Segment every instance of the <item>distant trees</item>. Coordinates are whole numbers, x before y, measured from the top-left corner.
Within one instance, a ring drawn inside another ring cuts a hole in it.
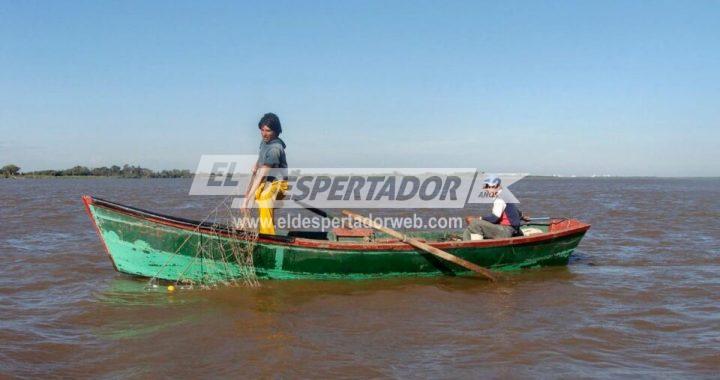
[[[192,178],[193,174],[188,170],[183,170],[175,169],[156,172],[152,170],[138,166],[133,166],[126,164],[121,167],[116,165],[109,167],[90,168],[83,166],[76,166],[69,169],[61,170],[47,170],[28,172],[22,174],[26,176],[53,176],[57,177],[68,176],[90,176],[109,177],[132,178]],[[7,165],[0,170],[0,176],[8,177],[18,175],[21,168],[15,165]]]
[[[11,176],[15,176],[19,174],[21,168],[19,166],[12,164],[10,164],[0,168],[0,175],[5,176],[3,177],[7,178]]]
[[[90,169],[86,167],[82,166],[75,166],[74,168],[68,169],[64,171],[66,173],[63,175],[74,176],[84,176],[91,175],[92,173]]]
[[[161,172],[157,173],[156,172],[156,177],[159,178],[190,178],[194,175],[188,170],[170,169],[172,170],[162,170]]]
[[[125,164],[120,172],[120,176],[126,178],[152,178],[156,174],[152,170],[140,167],[141,166],[132,166]]]

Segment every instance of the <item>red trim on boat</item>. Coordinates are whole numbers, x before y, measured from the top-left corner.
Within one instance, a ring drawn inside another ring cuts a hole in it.
[[[573,219],[553,219],[549,228],[549,232],[525,237],[467,241],[427,242],[432,246],[440,249],[463,248],[480,248],[530,244],[554,239],[566,236],[584,233],[590,228],[589,224]],[[398,242],[338,242],[300,238],[293,238],[275,235],[259,235],[258,242],[271,244],[330,250],[394,251],[412,251],[416,249],[406,243]],[[135,208],[83,195],[83,201],[87,197],[95,207],[104,207],[113,211],[145,220],[149,222],[191,231],[232,238],[233,234],[217,229],[217,224],[211,229],[210,224],[159,214],[149,211]],[[230,226],[223,226],[224,229],[230,230]],[[89,207],[85,204],[89,212]]]

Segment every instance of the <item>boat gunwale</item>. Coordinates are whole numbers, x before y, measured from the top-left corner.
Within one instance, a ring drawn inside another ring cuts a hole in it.
[[[83,195],[82,198],[87,210],[94,222],[89,206],[93,205],[109,209],[113,211],[153,223],[190,231],[230,238],[235,237],[229,232],[230,227],[226,225],[220,225],[223,229],[217,229],[218,225],[213,223],[196,221],[162,214],[116,203],[87,195]],[[555,231],[524,237],[467,241],[428,241],[427,244],[440,249],[467,248],[486,248],[522,245],[554,240],[554,239],[584,233],[592,226],[576,219],[555,219],[550,222],[559,223],[565,222],[574,226]],[[401,241],[360,243],[356,242],[340,242],[274,235],[260,234],[257,242],[261,243],[314,249],[333,250],[378,251],[414,251],[415,248]],[[96,229],[100,232],[96,224]]]

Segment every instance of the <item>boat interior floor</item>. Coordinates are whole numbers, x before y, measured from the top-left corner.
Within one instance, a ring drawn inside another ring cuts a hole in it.
[[[368,242],[394,242],[399,240],[383,233],[375,231],[363,234],[349,234],[344,230],[337,229],[332,231],[278,230],[278,235],[290,237],[329,241]],[[452,241],[462,241],[463,230],[444,230],[442,231],[403,231],[407,236],[423,241],[439,242]],[[544,223],[534,223],[521,226],[521,230],[525,236],[541,233],[548,232],[549,228],[548,224]]]

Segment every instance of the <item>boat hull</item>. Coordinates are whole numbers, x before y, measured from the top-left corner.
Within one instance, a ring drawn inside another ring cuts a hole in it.
[[[237,264],[229,247],[248,243],[239,241],[231,234],[194,225],[189,221],[160,215],[84,196],[83,200],[109,255],[116,269],[120,272],[132,275],[176,281],[182,280],[201,281],[206,278],[241,278],[247,269]],[[297,238],[261,236],[252,249],[254,271],[259,278],[276,279],[359,279],[414,276],[463,275],[471,274],[466,269],[399,242],[371,243],[336,242]],[[570,220],[565,228],[559,226],[553,231],[532,237],[464,242],[427,242],[432,245],[478,265],[495,270],[509,270],[550,265],[566,265],[571,254],[580,242],[590,225]],[[197,255],[201,246],[204,251],[202,255]]]

